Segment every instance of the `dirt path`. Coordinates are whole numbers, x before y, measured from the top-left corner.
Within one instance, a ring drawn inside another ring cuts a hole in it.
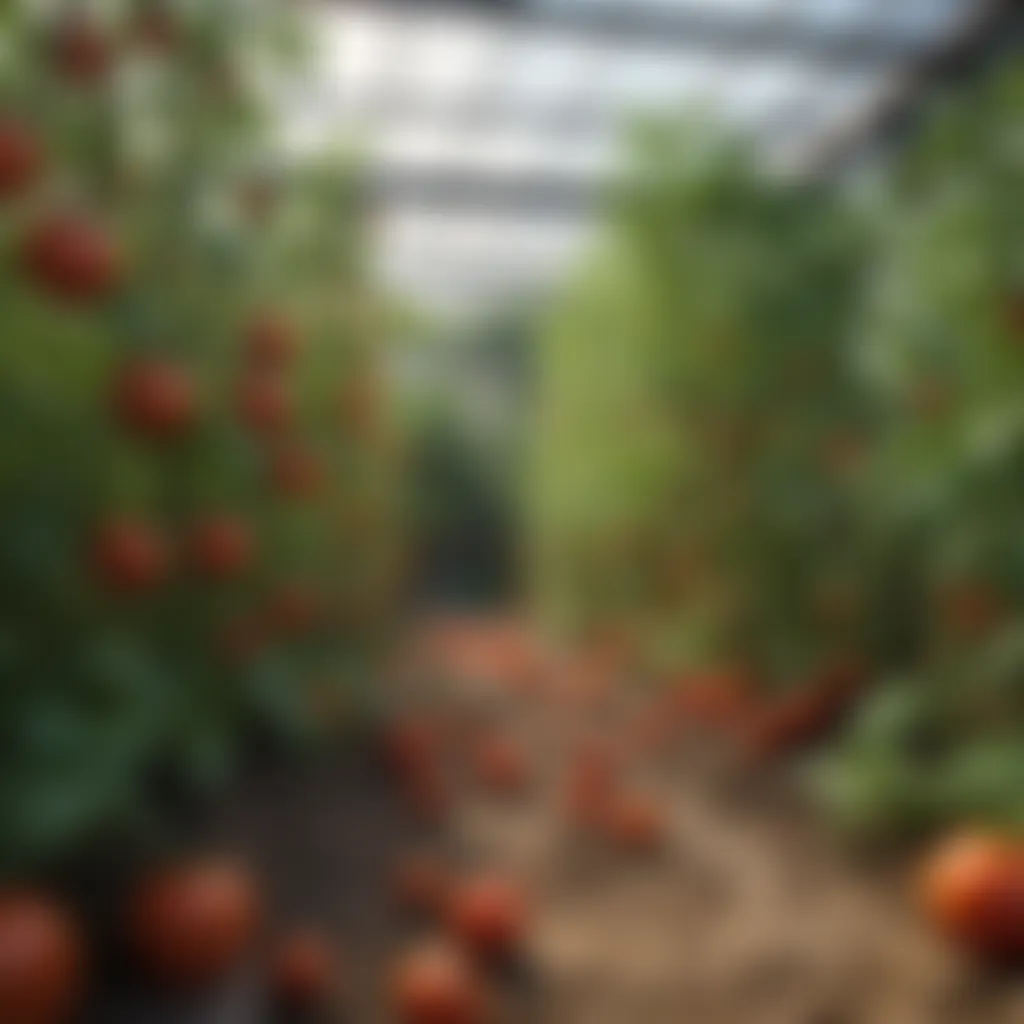
[[[353,1003],[345,1020],[357,1024],[391,1020],[380,1009],[384,967],[413,932],[388,899],[393,865],[403,850],[431,846],[457,864],[497,866],[523,880],[533,897],[537,918],[527,966],[506,988],[503,1024],[1019,1024],[1024,1018],[1024,980],[987,975],[951,952],[916,921],[899,880],[849,857],[773,782],[734,764],[697,738],[678,745],[666,756],[643,761],[635,780],[668,808],[671,835],[664,851],[646,856],[625,854],[586,838],[568,823],[557,784],[569,737],[580,730],[587,715],[570,702],[549,703],[478,690],[453,697],[460,706],[500,721],[528,744],[541,779],[525,796],[503,801],[462,780],[451,814],[439,831],[414,824],[370,748],[320,756],[301,768],[268,765],[253,774],[218,818],[214,838],[245,851],[266,877],[272,904],[282,920],[314,921],[332,930],[348,954]],[[251,1024],[269,1018],[251,980],[214,1003],[141,1015],[133,1010],[102,1017],[102,1024]],[[611,712],[610,728],[626,720],[622,710]]]

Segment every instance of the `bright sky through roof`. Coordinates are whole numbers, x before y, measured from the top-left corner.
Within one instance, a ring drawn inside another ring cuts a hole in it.
[[[750,133],[763,144],[767,156],[796,164],[821,141],[822,135],[866,109],[902,68],[901,62],[832,65],[808,45],[820,36],[837,39],[850,32],[928,44],[950,30],[974,0],[530,0],[526,14],[498,17],[468,5],[442,6],[431,0],[346,0],[323,8],[318,81],[314,93],[289,113],[289,139],[295,146],[315,146],[340,133],[364,148],[383,182],[400,176],[406,187],[383,198],[386,221],[427,223],[429,243],[412,245],[401,231],[388,240],[387,263],[403,267],[403,284],[415,280],[417,260],[432,288],[445,273],[471,290],[474,279],[506,276],[512,288],[536,274],[540,250],[564,257],[585,226],[573,204],[544,203],[532,210],[523,198],[546,197],[545,184],[590,186],[615,166],[621,125],[640,111],[682,111],[694,103]],[[774,24],[773,17],[802,27],[804,39],[789,52],[774,45],[761,52],[727,52],[680,34],[589,32],[587,19],[610,12],[621,18],[655,14],[719,19],[726,25]],[[556,247],[522,241],[532,233],[538,238],[559,235]]]

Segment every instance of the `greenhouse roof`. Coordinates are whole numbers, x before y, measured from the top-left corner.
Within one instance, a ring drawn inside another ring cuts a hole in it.
[[[585,234],[595,189],[617,165],[623,123],[633,114],[697,108],[748,135],[769,163],[799,170],[859,124],[897,87],[905,73],[964,33],[991,8],[988,0],[348,0],[324,6],[315,102],[305,101],[289,119],[295,145],[317,142],[327,127],[359,142],[371,159],[381,213],[386,270],[393,282],[435,298],[490,297],[540,286],[569,257]]]

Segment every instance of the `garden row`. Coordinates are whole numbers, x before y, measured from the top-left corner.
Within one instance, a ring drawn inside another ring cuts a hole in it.
[[[221,784],[254,737],[301,743],[339,706],[358,700],[361,668],[386,622],[400,560],[395,518],[397,442],[383,401],[381,360],[388,329],[386,306],[367,268],[364,218],[355,175],[340,157],[300,158],[282,148],[270,98],[295,87],[303,42],[302,10],[293,5],[128,0],[105,4],[5,4],[0,16],[4,44],[0,69],[0,299],[5,325],[0,348],[0,819],[0,873],[17,880],[92,848],[138,848],[165,842],[165,810]]]
[[[761,755],[801,748],[844,718],[847,726],[809,763],[815,791],[842,827],[871,834],[915,831],[968,821],[1007,831],[1024,823],[1024,533],[1024,403],[1024,245],[1020,147],[1011,130],[1024,105],[1024,75],[1002,66],[954,97],[942,99],[905,152],[860,187],[845,190],[767,178],[742,149],[698,129],[649,126],[639,133],[633,167],[610,195],[603,238],[558,303],[543,339],[541,409],[533,494],[534,581],[549,620],[633,652],[639,674],[680,680],[691,706]]]

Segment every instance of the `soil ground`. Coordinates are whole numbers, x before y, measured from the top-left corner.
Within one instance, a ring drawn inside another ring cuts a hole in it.
[[[536,921],[527,957],[501,981],[503,1024],[1019,1024],[1024,1018],[1024,977],[989,973],[950,950],[914,915],[900,870],[852,858],[787,792],[786,783],[743,767],[697,736],[639,767],[637,782],[661,799],[670,814],[670,838],[664,851],[642,856],[612,850],[579,834],[567,822],[555,781],[570,738],[589,714],[574,702],[516,698],[479,688],[454,694],[453,701],[500,720],[524,738],[541,770],[539,784],[523,797],[499,801],[463,779],[450,816],[439,829],[415,824],[401,804],[372,747],[352,744],[299,765],[267,764],[253,772],[223,806],[209,832],[212,841],[243,852],[262,874],[276,919],[317,923],[333,932],[346,955],[351,1002],[342,1020],[362,1024],[391,1021],[385,1011],[386,965],[416,932],[388,900],[394,863],[404,850],[433,846],[456,864],[496,866],[522,880],[532,895]],[[271,1019],[254,972],[202,1001],[174,1006],[148,993],[126,994],[89,1018],[97,1024],[257,1024]],[[626,716],[605,706],[606,729]]]

